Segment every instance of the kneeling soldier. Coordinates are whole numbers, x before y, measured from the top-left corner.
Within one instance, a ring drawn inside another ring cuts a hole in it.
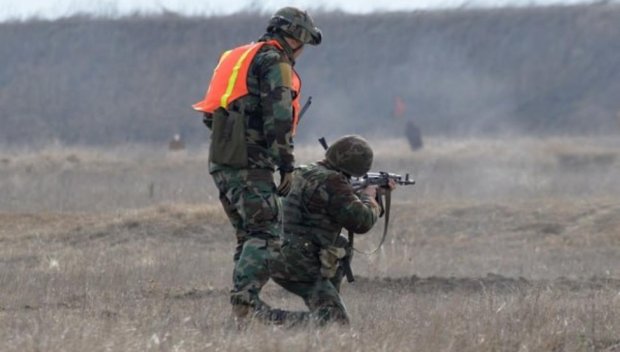
[[[268,264],[271,279],[287,290],[301,297],[309,308],[309,312],[291,312],[269,309],[258,314],[270,321],[290,325],[308,322],[313,322],[323,325],[328,322],[349,323],[349,317],[339,293],[340,284],[343,277],[343,261],[350,250],[347,239],[340,234],[343,228],[351,232],[359,234],[368,232],[379,218],[380,208],[376,200],[377,186],[369,186],[356,192],[351,185],[351,177],[361,177],[370,170],[373,158],[373,152],[367,141],[358,136],[346,136],[339,139],[327,149],[325,159],[311,165],[298,167],[294,173],[290,192],[283,202],[284,220],[284,228],[281,249]],[[390,190],[396,187],[392,180],[389,185]]]

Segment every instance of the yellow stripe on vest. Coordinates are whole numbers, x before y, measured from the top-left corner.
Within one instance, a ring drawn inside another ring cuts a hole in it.
[[[220,62],[222,62],[232,51],[233,50],[228,50],[226,51],[222,54],[220,58]]]
[[[221,108],[226,108],[228,104],[228,100],[232,92],[238,77],[238,72],[244,61],[250,52],[254,47],[252,44],[241,56],[233,68],[233,70],[228,82],[227,88],[225,94],[221,97],[220,104]]]

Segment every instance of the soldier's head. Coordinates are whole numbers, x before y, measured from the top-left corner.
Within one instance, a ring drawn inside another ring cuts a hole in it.
[[[322,34],[319,28],[315,26],[314,22],[308,13],[293,7],[284,7],[275,12],[268,23],[267,32],[280,34],[286,39],[289,44],[294,43],[291,47],[295,55],[298,57],[305,44],[318,45],[322,42]]]
[[[372,149],[366,140],[360,136],[356,135],[348,135],[337,139],[327,150],[325,156],[325,160],[333,167],[351,176],[360,177],[367,173],[371,169],[373,158],[373,153]]]

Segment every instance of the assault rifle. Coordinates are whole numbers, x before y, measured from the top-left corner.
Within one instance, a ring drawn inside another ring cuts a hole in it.
[[[355,190],[361,190],[369,186],[377,186],[382,189],[378,191],[375,199],[379,205],[381,210],[379,216],[385,216],[384,221],[384,227],[382,237],[380,243],[373,251],[367,252],[360,252],[369,255],[375,253],[381,248],[387,236],[389,221],[391,202],[391,191],[388,186],[391,179],[398,185],[414,185],[415,181],[411,180],[408,173],[404,177],[398,174],[380,171],[382,172],[369,172],[364,176],[356,178],[352,178],[351,183]],[[361,251],[354,249],[354,234],[350,232],[348,238],[350,249],[348,257],[343,260],[343,270],[347,278],[347,282],[353,282],[354,278],[350,264],[352,257],[352,250]]]
[[[387,188],[390,180],[392,180],[399,185],[414,185],[415,181],[410,179],[408,172],[403,179],[402,175],[386,172],[380,171],[382,172],[369,172],[365,175],[361,177],[357,178],[353,178],[351,182],[354,189],[359,190],[371,185],[375,185],[380,187]]]
[[[368,255],[377,252],[381,247],[385,241],[389,224],[389,220],[391,201],[391,191],[388,186],[391,179],[397,184],[406,186],[409,185],[414,185],[415,181],[410,178],[408,172],[404,177],[401,175],[382,171],[380,172],[369,172],[361,177],[355,177],[350,180],[354,190],[358,191],[373,185],[382,189],[377,192],[376,200],[381,209],[380,216],[385,216],[383,234],[380,243],[373,251],[367,252],[360,252]],[[348,282],[354,282],[354,277],[350,265],[352,257],[352,250],[361,251],[354,249],[354,233],[349,232],[348,237],[348,255],[343,259],[341,263]],[[318,140],[326,151],[328,146],[324,136]]]

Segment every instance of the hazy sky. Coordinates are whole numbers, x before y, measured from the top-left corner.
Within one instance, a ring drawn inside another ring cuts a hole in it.
[[[357,0],[204,0],[0,0],[0,20],[11,18],[25,18],[35,16],[45,18],[56,18],[70,15],[77,12],[82,12],[95,14],[120,15],[137,11],[151,13],[160,11],[164,9],[185,14],[224,14],[238,11],[249,7],[261,9],[267,12],[271,12],[280,7],[292,5],[308,9],[320,7],[327,9],[340,9],[348,12],[361,13],[366,13],[378,10],[387,11],[452,7],[464,5],[475,6],[499,6],[503,5],[524,6],[530,4],[577,3],[590,1],[578,0],[393,0],[385,1]]]

